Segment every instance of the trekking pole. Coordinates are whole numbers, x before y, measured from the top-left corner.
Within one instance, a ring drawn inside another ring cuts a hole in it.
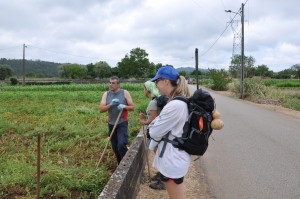
[[[123,111],[124,110],[120,110],[119,114],[118,115],[117,119],[112,130],[110,134],[109,140],[108,140],[103,152],[102,153],[102,154],[96,166],[97,169],[103,157],[105,152],[112,137],[116,127],[119,121],[121,115]]]
[[[148,152],[147,147],[147,143],[146,145],[147,141],[146,139],[147,139],[144,126],[143,127],[143,137],[145,150],[146,154],[146,158],[148,170],[149,178],[151,178],[151,176],[149,164]]]

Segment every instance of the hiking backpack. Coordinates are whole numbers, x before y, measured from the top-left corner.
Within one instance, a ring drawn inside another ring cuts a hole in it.
[[[201,90],[203,89],[199,89],[194,92],[193,97],[187,98],[179,96],[174,97],[172,100],[179,100],[183,101],[187,104],[189,115],[188,122],[187,120],[183,128],[183,132],[182,137],[177,137],[170,141],[168,138],[170,132],[163,138],[164,144],[160,157],[162,157],[167,142],[172,143],[174,147],[184,150],[188,153],[192,155],[196,155],[201,156],[207,151],[209,138],[213,130],[210,125],[213,119],[212,117],[212,113],[215,108],[215,103],[213,97],[206,91]]]

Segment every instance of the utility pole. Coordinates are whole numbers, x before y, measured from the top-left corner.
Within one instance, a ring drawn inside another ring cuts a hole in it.
[[[243,99],[244,95],[243,97],[244,87],[244,3],[242,3],[241,12],[241,22],[242,30],[241,47],[241,75],[240,92],[240,99]]]
[[[196,48],[195,51],[195,58],[196,72],[196,77],[197,89],[199,89],[198,80],[198,48]]]
[[[241,59],[240,76],[240,99],[243,99],[244,97],[244,3],[242,3],[241,9],[240,13],[234,12],[233,12],[230,10],[225,10],[225,12],[233,13],[238,14],[241,16]]]
[[[27,47],[24,43],[23,46],[23,57],[22,66],[23,80],[22,85],[25,86],[25,48]]]

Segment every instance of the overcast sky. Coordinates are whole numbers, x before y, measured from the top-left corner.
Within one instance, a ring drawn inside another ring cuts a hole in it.
[[[211,1],[203,0],[59,0],[0,0],[0,58],[23,59],[23,44],[26,44],[26,59],[50,61],[62,63],[72,63],[87,64],[105,60],[112,68],[133,49],[139,47],[147,51],[149,60],[154,63],[171,64],[176,68],[181,67],[195,67],[195,47],[199,52],[199,68],[228,69],[233,52],[233,44],[237,43],[236,53],[240,53],[240,39],[234,39],[234,35],[241,35],[241,16],[233,13],[227,13],[223,10],[229,10],[240,13],[241,3],[245,3],[245,55],[255,57],[255,66],[265,64],[272,70],[276,72],[289,68],[293,65],[300,63],[300,0],[294,0],[215,0]],[[235,23],[229,24],[233,17]]]

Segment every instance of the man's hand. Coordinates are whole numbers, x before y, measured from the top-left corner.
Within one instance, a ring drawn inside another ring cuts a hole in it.
[[[119,109],[117,110],[122,110],[126,107],[125,106],[124,104],[119,104],[117,108]]]
[[[116,99],[116,98],[112,100],[110,104],[112,106],[119,105],[119,99]]]

